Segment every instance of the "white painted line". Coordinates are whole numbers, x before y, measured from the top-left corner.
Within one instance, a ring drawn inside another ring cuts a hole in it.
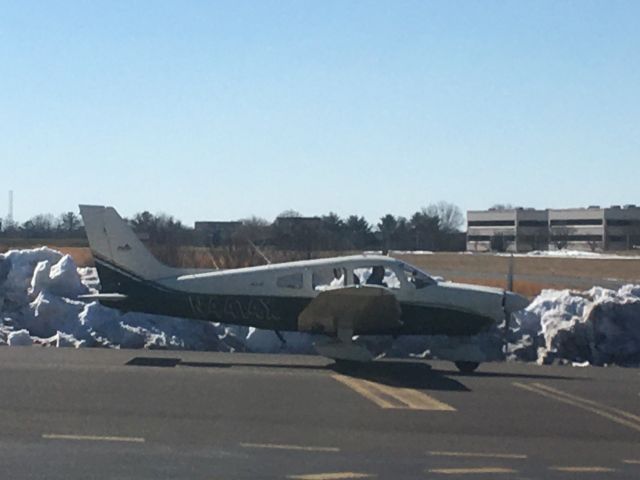
[[[632,459],[626,459],[622,461],[626,464],[636,465],[640,465],[640,460]]]
[[[514,382],[513,385],[519,388],[533,392],[545,397],[580,408],[620,424],[637,431],[640,431],[640,422],[631,419],[636,415],[606,406],[587,399],[583,399],[574,395],[570,395],[555,389],[537,383],[529,384]]]
[[[611,406],[599,403],[595,401],[565,392],[540,383],[533,383],[538,387],[561,396],[599,408],[621,416],[635,422],[640,422],[640,416],[631,413]]]
[[[432,473],[448,475],[463,475],[486,474],[502,474],[517,473],[515,469],[500,467],[471,467],[469,468],[449,468],[431,469],[427,472]]]
[[[461,457],[484,458],[516,459],[524,459],[529,458],[524,454],[496,453],[478,452],[467,452],[445,451],[429,451],[428,454],[434,456]]]
[[[561,472],[578,473],[604,473],[615,472],[614,468],[605,467],[597,466],[553,466],[548,469]]]
[[[110,436],[82,435],[66,434],[43,434],[41,438],[48,439],[64,440],[85,441],[96,441],[119,442],[140,443],[144,443],[145,439],[141,437],[132,437]]]
[[[274,449],[286,450],[303,451],[330,452],[338,452],[341,450],[337,447],[312,446],[296,445],[281,444],[261,443],[239,443],[244,448]]]
[[[364,473],[354,472],[333,472],[329,473],[306,474],[300,475],[290,475],[286,477],[290,479],[301,480],[346,480],[350,479],[371,478],[375,477],[376,475]]]

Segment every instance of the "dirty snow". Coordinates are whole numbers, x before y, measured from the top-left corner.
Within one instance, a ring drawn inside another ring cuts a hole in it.
[[[283,333],[286,343],[282,343],[272,331],[137,313],[122,313],[93,302],[79,301],[79,295],[97,292],[100,283],[94,268],[77,268],[71,257],[43,246],[38,249],[10,251],[0,257],[0,344],[63,347],[149,348],[230,351],[313,353],[314,336],[300,333]],[[447,358],[453,352],[465,351],[468,358],[480,361],[504,358],[541,363],[566,363],[578,366],[615,364],[624,365],[640,365],[640,285],[626,285],[617,290],[595,287],[588,291],[546,290],[533,300],[527,309],[516,314],[509,324],[508,345],[503,344],[505,325],[471,340],[442,337],[360,337],[356,341],[364,344],[377,354],[398,357],[414,356]]]
[[[538,250],[525,253],[498,253],[497,256],[531,257],[573,258],[586,259],[604,259],[627,260],[640,260],[640,255],[618,255],[614,254],[576,250],[562,249],[560,250]]]

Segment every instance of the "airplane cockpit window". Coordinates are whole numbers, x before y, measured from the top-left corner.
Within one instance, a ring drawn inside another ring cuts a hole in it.
[[[303,285],[303,273],[295,273],[294,274],[290,274],[282,276],[277,278],[276,285],[281,288],[298,289],[302,289]]]
[[[404,264],[403,270],[407,280],[410,284],[414,285],[416,289],[421,289],[433,284],[436,283],[435,280],[423,272],[414,267]]]
[[[345,285],[346,271],[344,268],[331,268],[328,267],[324,268],[319,268],[312,271],[312,286],[314,290],[324,290],[339,287]]]
[[[399,289],[401,285],[399,278],[393,270],[387,267],[380,265],[370,267],[354,268],[354,276],[357,277],[362,285],[378,285],[393,289]]]

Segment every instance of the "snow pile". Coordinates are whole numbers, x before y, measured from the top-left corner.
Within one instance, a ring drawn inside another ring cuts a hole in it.
[[[244,338],[236,338],[237,334],[232,328],[217,324],[152,315],[133,313],[124,314],[94,302],[87,303],[78,299],[79,295],[95,292],[100,283],[94,268],[77,268],[71,257],[44,247],[30,250],[14,250],[0,256],[0,342],[12,345],[28,345],[32,344],[79,347],[92,346],[134,348],[165,348],[228,351],[244,348]]]
[[[497,256],[531,257],[542,257],[565,258],[594,259],[601,259],[640,260],[640,255],[622,255],[610,254],[588,251],[562,249],[560,250],[537,250],[525,253],[498,253]]]
[[[595,287],[585,292],[545,290],[523,311],[516,315],[510,338],[509,353],[511,358],[545,364],[559,360],[580,363],[587,362],[597,365],[614,364],[625,365],[640,365],[640,285],[625,285],[616,291],[599,287]]]
[[[313,353],[314,336],[300,333],[283,333],[286,343],[282,343],[274,332],[251,328],[137,313],[122,313],[93,302],[88,303],[79,299],[80,294],[97,292],[100,283],[94,268],[78,268],[68,255],[44,247],[39,249],[12,251],[0,256],[0,344],[69,347],[152,348],[226,351]],[[596,364],[640,365],[640,285],[627,285],[616,291],[597,287],[585,292],[545,290],[524,311],[517,313],[511,322],[508,336],[509,344],[504,346],[504,326],[499,326],[493,331],[470,339],[459,339],[442,336],[426,337],[418,336],[398,337],[360,337],[356,341],[365,345],[377,354],[398,357],[412,356],[450,358],[453,352],[475,362],[503,358],[505,350],[509,359],[542,363],[571,362],[578,365]]]

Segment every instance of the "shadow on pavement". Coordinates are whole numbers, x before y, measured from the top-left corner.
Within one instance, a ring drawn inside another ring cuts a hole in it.
[[[328,367],[336,372],[348,376],[396,387],[424,390],[459,391],[471,391],[466,386],[454,379],[450,378],[448,372],[436,371],[428,364],[423,362],[393,361],[383,361],[364,364],[360,363],[338,362]]]
[[[560,380],[586,380],[586,379],[567,376],[543,374],[485,372],[479,371],[469,374],[456,371],[435,369],[425,362],[421,361],[392,360],[376,361],[369,363],[347,362],[343,361],[321,365],[245,362],[211,362],[183,361],[179,358],[171,357],[134,357],[126,363],[127,366],[160,367],[226,368],[239,367],[291,370],[324,371],[332,371],[347,376],[361,379],[396,387],[424,390],[461,391],[472,391],[457,379],[468,378],[510,378]]]
[[[454,377],[493,378],[537,379],[556,380],[569,380],[584,381],[590,379],[560,375],[546,374],[511,373],[507,372],[502,373],[500,372],[486,372],[478,371],[471,373],[465,373],[457,371],[441,370],[434,370],[444,375]],[[482,369],[482,364],[479,368]]]

